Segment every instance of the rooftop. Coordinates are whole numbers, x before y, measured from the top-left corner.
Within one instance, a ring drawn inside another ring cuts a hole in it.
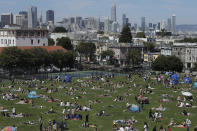
[[[63,52],[67,52],[67,50],[60,46],[19,46],[21,47],[17,47],[22,50],[27,50],[33,48],[41,48],[45,49],[49,52],[60,50],[65,51]],[[2,52],[4,48],[9,48],[7,47],[0,47],[0,54]]]

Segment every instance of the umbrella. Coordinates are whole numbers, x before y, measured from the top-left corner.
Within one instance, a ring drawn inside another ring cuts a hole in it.
[[[11,126],[8,126],[4,128],[3,131],[16,131],[16,128]]]
[[[182,95],[187,96],[191,96],[193,95],[189,92],[182,92]]]

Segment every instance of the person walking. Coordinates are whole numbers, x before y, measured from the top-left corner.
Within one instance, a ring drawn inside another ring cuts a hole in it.
[[[42,117],[41,115],[39,120],[40,126],[40,131],[42,131],[42,127],[43,123]]]
[[[148,131],[148,125],[145,121],[144,124],[144,131]]]
[[[186,121],[187,131],[189,131],[189,128],[191,124],[191,121],[188,119],[186,119]]]

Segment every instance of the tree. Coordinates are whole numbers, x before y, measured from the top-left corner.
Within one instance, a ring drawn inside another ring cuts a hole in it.
[[[166,30],[165,29],[161,29],[161,36],[163,37],[167,35]]]
[[[50,66],[50,60],[49,55],[46,49],[41,48],[37,47],[35,47],[30,49],[29,48],[29,53],[30,53],[32,54],[31,58],[32,56],[32,65],[36,71],[42,67],[44,68]]]
[[[145,33],[143,32],[139,32],[136,34],[136,38],[146,38]]]
[[[141,61],[141,54],[140,50],[132,48],[133,49],[130,49],[127,56],[127,60],[130,65],[131,63],[133,67],[134,66],[140,63]]]
[[[73,50],[73,44],[72,46],[71,41],[69,37],[63,37],[59,39],[57,39],[57,45],[59,45],[68,50]]]
[[[152,69],[158,71],[174,71],[181,72],[183,68],[183,64],[179,58],[175,56],[159,56],[152,64]]]
[[[55,45],[55,41],[51,38],[48,38],[48,46],[54,46]]]
[[[110,64],[114,63],[113,62],[114,56],[115,53],[111,50],[105,50],[107,51],[102,51],[101,54],[101,59],[103,60],[104,59],[109,60]]]
[[[61,50],[56,50],[58,51],[54,51],[50,53],[52,60],[52,64],[61,70],[59,71],[62,71],[62,69],[67,67],[72,68],[74,64],[75,60],[75,56],[74,52],[71,51],[65,52]]]
[[[192,71],[197,71],[197,63],[194,63],[194,68],[193,66]]]
[[[154,52],[155,46],[156,44],[152,42],[145,42],[144,45],[147,51],[152,52]]]
[[[132,41],[132,36],[131,31],[128,25],[126,25],[122,30],[119,40],[120,43],[131,43]]]
[[[80,42],[78,46],[77,44],[76,50],[80,55],[80,60],[81,62],[81,57],[83,54],[86,58],[87,60],[89,57],[90,61],[93,60],[96,49],[96,47],[94,43],[85,42],[81,42],[81,44]]]
[[[63,27],[56,27],[53,32],[54,33],[66,33],[68,31]]]
[[[15,47],[7,47],[9,48],[4,48],[0,55],[0,66],[10,71],[12,71],[14,69],[19,68],[21,64],[22,64],[20,60],[21,58],[22,52],[19,48]]]

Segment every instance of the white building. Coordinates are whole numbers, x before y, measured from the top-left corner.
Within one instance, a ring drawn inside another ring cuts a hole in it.
[[[24,15],[14,15],[14,24],[22,26],[24,23],[23,23],[25,18]]]
[[[47,30],[35,29],[17,29],[12,28],[14,29],[0,29],[0,47],[20,46],[48,46],[48,32]]]

